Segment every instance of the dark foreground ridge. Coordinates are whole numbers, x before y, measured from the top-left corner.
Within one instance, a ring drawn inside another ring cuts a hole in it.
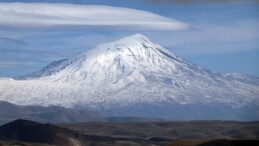
[[[13,144],[27,146],[46,146],[51,145],[74,146],[83,146],[88,145],[105,146],[110,145],[123,146],[127,145],[132,146],[139,146],[143,145],[148,146],[158,146],[162,145],[175,146],[218,146],[216,145],[225,146],[259,146],[258,122],[243,123],[247,125],[243,130],[243,136],[232,121],[233,129],[224,135],[222,133],[227,132],[217,126],[215,127],[219,130],[210,131],[206,130],[213,125],[207,124],[212,121],[205,121],[187,122],[146,122],[124,123],[89,123],[69,124],[57,126],[50,124],[44,124],[27,120],[19,119],[1,126],[0,127],[0,145],[11,145]],[[222,125],[229,126],[229,124],[222,122]],[[172,134],[170,135],[166,129],[170,130]],[[190,129],[188,134],[185,129]],[[199,130],[201,135],[196,135]],[[209,135],[206,137],[202,137],[202,135]],[[204,128],[200,128],[198,125],[202,126]],[[104,129],[102,133],[100,129]]]
[[[42,143],[51,144],[70,145],[73,144],[73,140],[69,138],[73,138],[73,131],[53,125],[49,124],[43,124],[27,120],[23,120],[19,119],[4,125],[0,127],[0,138],[3,140],[14,140],[30,142]]]
[[[156,145],[162,142],[158,142],[139,138],[123,138],[106,136],[96,135],[90,135],[82,134],[79,132],[60,127],[50,124],[43,124],[27,120],[23,120],[19,119],[4,125],[0,127],[0,139],[3,141],[17,141],[22,142],[20,141],[52,145],[70,146],[97,145],[123,145],[129,143],[136,145],[150,145],[154,144]]]

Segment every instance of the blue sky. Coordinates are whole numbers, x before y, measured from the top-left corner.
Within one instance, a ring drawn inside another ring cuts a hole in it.
[[[1,5],[12,10],[0,11],[0,77],[11,77],[20,76],[37,70],[53,61],[65,58],[73,57],[101,43],[109,42],[131,34],[140,33],[144,35],[180,56],[192,62],[210,70],[220,72],[239,72],[259,77],[259,2],[248,0],[241,1],[235,0],[218,1],[214,0],[208,1],[197,0],[191,1],[185,0],[184,2],[177,0],[141,0],[137,1],[125,0],[115,0],[111,1],[107,0],[78,1],[70,0],[59,0],[55,1],[51,0],[29,0],[25,1],[0,0],[1,4],[16,2],[24,2],[27,4],[34,4],[32,7],[21,3],[17,3],[11,6]],[[66,3],[74,5],[64,5],[67,10],[75,10],[68,14],[78,17],[80,21],[76,19],[61,15],[57,15],[60,21],[46,21],[56,17],[56,14],[46,17],[40,13],[42,12],[21,14],[16,9],[40,7],[45,13],[51,12],[51,6],[57,3],[60,4]],[[83,15],[80,13],[92,13],[91,17]],[[137,19],[139,23],[132,25],[129,24],[136,21]],[[88,7],[87,5],[98,5],[92,8]],[[85,7],[76,7],[79,5],[86,5]],[[123,7],[129,9],[118,9],[118,7]],[[98,14],[102,10],[105,14]],[[48,5],[42,5],[42,1]],[[99,22],[106,24],[101,26]],[[109,14],[115,15],[111,18]],[[91,25],[87,24],[91,21]],[[115,25],[112,23],[116,21]]]

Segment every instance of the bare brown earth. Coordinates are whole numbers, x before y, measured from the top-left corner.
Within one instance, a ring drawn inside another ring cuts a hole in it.
[[[43,144],[28,142],[14,141],[10,141],[4,140],[6,141],[0,140],[0,146],[51,146],[53,145]]]
[[[244,122],[222,121],[194,121],[148,122],[117,123],[99,122],[89,122],[73,124],[59,124],[61,125],[44,124],[27,120],[16,120],[1,126],[0,127],[0,146],[47,146],[53,145],[60,146],[161,146],[229,146],[259,146],[259,122]]]
[[[166,145],[167,146],[257,146],[259,145],[259,141],[257,140],[242,140],[226,139],[217,139],[203,140],[199,140],[195,139],[197,140],[178,140]]]
[[[259,139],[259,121],[255,122],[246,122],[224,121],[161,121],[159,122],[134,122],[130,123],[126,122],[122,123],[98,122],[89,122],[73,124],[62,124],[59,126],[65,127],[69,129],[79,131],[84,134],[92,134],[110,136],[127,137],[150,138],[167,138],[175,140],[184,139],[216,139],[220,138],[243,139]]]

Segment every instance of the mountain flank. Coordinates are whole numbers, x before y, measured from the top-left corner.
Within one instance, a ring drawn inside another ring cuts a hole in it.
[[[20,105],[55,106],[59,106],[76,109],[88,109],[106,114],[111,116],[142,117],[157,118],[171,120],[229,120],[248,121],[259,120],[259,78],[238,73],[217,73],[201,67],[190,62],[176,55],[172,52],[140,34],[128,36],[113,42],[99,45],[79,55],[69,59],[64,59],[50,63],[49,65],[40,70],[25,76],[18,78],[0,78],[0,100],[9,102]]]

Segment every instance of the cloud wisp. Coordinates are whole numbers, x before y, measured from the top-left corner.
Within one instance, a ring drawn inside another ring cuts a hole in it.
[[[6,37],[0,37],[0,42],[1,44],[6,43],[16,44],[21,45],[25,45],[28,43],[19,39],[12,38]]]
[[[241,0],[149,0],[147,1],[152,3],[159,4],[170,4],[168,3],[175,4],[193,4],[202,3],[209,4],[207,3],[219,4],[234,3],[243,2],[258,3],[259,1],[257,0],[245,0],[247,1]]]
[[[50,29],[75,29],[100,28],[109,29],[136,30],[185,30],[191,28],[188,24],[180,21],[165,17],[149,12],[140,10],[118,7],[107,6],[93,5],[86,5],[64,4],[38,3],[0,3],[0,21],[1,19],[0,27],[2,28],[35,29],[39,28]]]

